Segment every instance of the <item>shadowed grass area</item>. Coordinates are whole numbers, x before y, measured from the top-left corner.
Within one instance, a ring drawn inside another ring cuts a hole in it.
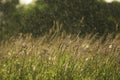
[[[95,39],[95,36],[91,36],[91,35],[81,38],[81,37],[69,35],[65,35],[65,33],[61,34],[62,35],[55,33],[51,35],[53,36],[47,34],[44,36],[35,39],[30,35],[21,35],[18,37],[14,37],[6,41],[1,42],[0,47],[0,80],[120,80],[120,44],[119,46],[120,41],[120,37],[119,35],[112,39],[108,36],[108,38],[104,43],[100,43],[102,42],[102,38],[98,39]]]

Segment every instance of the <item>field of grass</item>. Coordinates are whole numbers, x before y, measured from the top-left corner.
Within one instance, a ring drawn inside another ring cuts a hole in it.
[[[57,36],[57,34],[49,35],[42,36],[37,38],[32,38],[32,36],[30,35],[21,35],[18,37],[13,37],[10,39],[6,41],[2,41],[0,44],[0,80],[120,80],[120,37],[119,35],[112,39],[109,35],[104,43],[102,43],[102,38],[98,39],[95,39],[95,36],[87,35],[89,36],[84,37],[80,37],[73,35],[65,35],[65,33],[60,34],[62,35]]]

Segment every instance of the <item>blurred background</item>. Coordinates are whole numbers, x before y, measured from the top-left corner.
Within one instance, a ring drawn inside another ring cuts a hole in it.
[[[100,36],[105,34],[107,35],[113,33],[111,34],[116,34],[120,33],[120,5],[119,0],[0,0],[0,40],[6,39],[12,36],[18,35],[20,33],[26,34],[27,33],[32,33],[34,37],[35,36],[40,36],[45,34],[50,29],[54,26],[58,26],[59,28],[59,25],[55,25],[56,22],[62,25],[62,30],[69,34],[78,34],[78,33],[82,35],[88,34],[90,33],[97,34]]]

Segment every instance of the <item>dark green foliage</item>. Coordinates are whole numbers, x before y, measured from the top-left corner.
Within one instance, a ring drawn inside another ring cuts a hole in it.
[[[0,3],[0,14],[1,12],[0,19],[0,40],[8,37],[9,36],[10,36],[17,33],[19,30],[18,17],[16,11],[16,6],[18,3],[18,1],[16,0],[10,0],[12,1],[8,0],[1,0]]]
[[[58,21],[63,25],[62,28],[64,30],[68,33],[76,34],[81,33],[81,34],[92,33],[97,33],[100,35],[112,33],[119,33],[120,31],[120,8],[120,3],[115,3],[117,2],[111,3],[110,4],[100,1],[102,2],[95,0],[38,0],[34,3],[36,4],[30,4],[32,5],[18,7],[18,0],[13,0],[9,1],[9,0],[4,3],[0,2],[0,13],[4,14],[2,16],[2,18],[0,14],[0,38],[5,38],[5,37],[19,33],[32,33],[35,35],[41,35],[48,31],[52,26],[54,21]]]
[[[120,31],[118,28],[119,28],[119,20],[116,18],[120,15],[118,15],[120,12],[119,8],[120,4],[118,3],[114,3],[110,4],[99,2],[96,0],[73,0],[75,1],[71,0],[59,0],[61,1],[56,0],[52,1],[53,0],[48,0],[48,3],[50,7],[47,8],[50,8],[52,12],[53,10],[53,14],[55,17],[55,19],[59,19],[61,22],[62,23],[64,24],[64,28],[69,31],[74,33],[75,32],[77,31],[77,33],[81,32],[82,33],[87,33],[85,32],[89,33],[93,32],[101,34],[107,33],[118,32]],[[54,9],[51,9],[51,7],[54,7]],[[55,3],[52,3],[53,2]]]

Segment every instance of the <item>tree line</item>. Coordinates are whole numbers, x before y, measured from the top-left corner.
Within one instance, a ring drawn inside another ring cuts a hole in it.
[[[2,0],[0,3],[0,35],[1,39],[6,37],[9,36],[15,35],[19,33],[31,33],[34,35],[44,35],[44,33],[48,31],[53,25],[54,20],[55,21],[59,21],[60,24],[62,24],[62,30],[66,31],[68,33],[75,34],[79,33],[83,35],[87,33],[96,33],[100,35],[106,34],[113,33],[115,34],[120,32],[120,3],[115,2],[111,3],[106,3],[102,0],[59,0],[38,0],[33,4],[24,6],[20,6],[18,0],[7,0],[3,2]]]

